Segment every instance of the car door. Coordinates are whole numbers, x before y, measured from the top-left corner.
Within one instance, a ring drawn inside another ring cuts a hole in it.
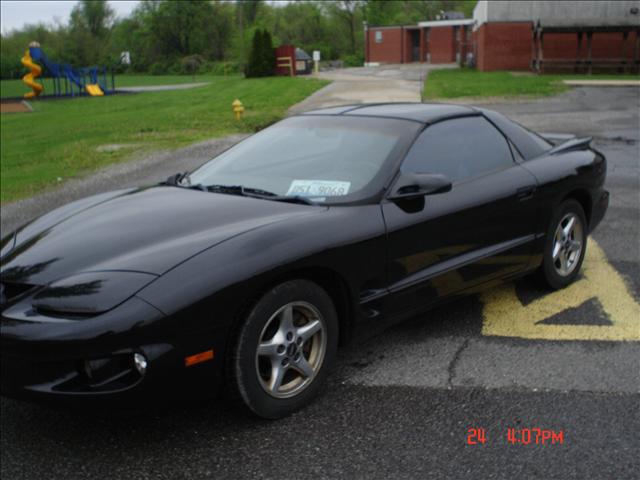
[[[388,234],[388,272],[389,288],[395,305],[402,305],[401,309],[417,309],[438,299],[479,285],[490,280],[518,273],[528,266],[538,213],[535,200],[536,180],[530,173],[515,162],[509,142],[503,134],[481,114],[438,122],[426,128],[410,149],[401,166],[401,173],[434,173],[446,175],[453,182],[450,192],[429,195],[416,200],[383,202],[382,209]]]

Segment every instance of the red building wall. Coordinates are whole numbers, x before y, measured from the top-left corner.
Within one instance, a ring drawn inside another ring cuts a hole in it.
[[[404,29],[400,27],[392,28],[377,29],[372,27],[367,31],[366,62],[393,63],[402,63],[403,56],[406,45],[402,45],[404,37],[405,43],[407,37],[403,33]],[[381,43],[375,43],[375,31],[379,31],[383,34]]]
[[[532,56],[532,22],[496,22],[483,24],[472,34],[471,41],[467,42],[465,38],[465,27],[459,27],[461,46],[456,38],[456,30],[453,26],[432,27],[428,28],[428,36],[422,48],[423,57],[419,61],[425,61],[428,53],[432,63],[448,63],[456,61],[456,52],[460,51],[462,61],[466,58],[466,51],[475,51],[477,68],[482,71],[503,70],[530,70]],[[373,27],[368,30],[368,39],[365,56],[367,62],[392,63],[409,63],[413,61],[412,50],[412,32],[420,32],[420,30],[397,27],[378,29]],[[638,33],[630,33],[624,42],[622,33],[594,33],[592,39],[592,60],[622,58],[624,44],[624,55],[629,59],[633,58],[634,47]],[[573,59],[577,56],[578,44],[577,33],[545,33],[543,41],[543,59]],[[580,55],[581,59],[587,59],[587,35],[583,34]],[[382,43],[375,43],[375,31],[382,31]],[[547,65],[548,70],[553,65]]]
[[[532,57],[532,25],[528,22],[515,22],[513,23],[485,23],[474,34],[476,38],[477,68],[482,71],[501,70],[529,70]],[[571,60],[575,59],[578,53],[578,33],[544,33],[543,38],[543,59],[556,59]],[[595,62],[599,59],[613,59],[622,58],[623,33],[594,33],[592,37],[592,58]],[[624,43],[625,47],[625,58],[632,59],[636,34],[631,32]],[[580,59],[587,59],[587,35],[583,34],[582,42],[580,48]],[[547,65],[546,70],[552,69],[553,65]]]
[[[444,26],[442,27],[433,27],[429,28],[427,47],[427,54],[430,54],[430,63],[450,63],[455,61],[455,56],[456,52],[455,43],[454,28],[451,26]]]
[[[592,36],[592,60],[623,58],[623,45],[625,46],[624,53],[624,57],[629,59],[633,58],[634,45],[636,36],[636,33],[629,33],[625,41],[622,33],[606,32],[594,33]],[[578,37],[577,33],[550,33],[544,35],[543,52],[545,58],[551,58],[572,59],[576,57],[578,50]],[[580,58],[583,59],[587,58],[587,35],[583,33],[580,49]]]
[[[529,70],[532,53],[532,24],[528,22],[502,22],[500,23],[484,23],[476,32],[477,57],[476,61],[477,67],[480,71],[502,70]]]
[[[638,38],[640,37],[640,32],[636,30],[635,34],[632,32],[628,34],[626,40],[624,38],[622,33],[601,33],[593,35],[592,44],[592,56],[595,58],[611,56],[615,57],[622,58],[622,47],[624,42],[625,50],[625,58],[632,59],[633,57],[634,47]],[[583,46],[586,41],[583,37]]]

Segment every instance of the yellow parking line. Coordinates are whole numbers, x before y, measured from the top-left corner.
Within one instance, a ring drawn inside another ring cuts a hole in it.
[[[619,341],[640,341],[640,305],[635,300],[621,276],[608,262],[604,253],[597,243],[590,239],[582,268],[583,278],[564,289],[551,293],[524,306],[517,297],[514,284],[506,285],[481,294],[483,306],[483,323],[482,334],[489,336],[501,336],[551,340],[596,340]],[[557,325],[539,323],[570,308],[574,308],[593,298],[599,300],[612,325]]]

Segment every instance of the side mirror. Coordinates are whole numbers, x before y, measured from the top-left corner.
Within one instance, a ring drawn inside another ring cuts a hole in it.
[[[448,192],[452,187],[452,183],[445,175],[438,174],[414,173],[412,174],[402,174],[396,183],[392,192],[388,199],[393,200],[402,200],[423,197],[426,195],[430,195]]]

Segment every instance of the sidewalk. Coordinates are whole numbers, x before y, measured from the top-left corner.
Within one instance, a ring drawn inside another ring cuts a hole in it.
[[[348,68],[323,72],[314,75],[313,77],[331,80],[331,84],[316,92],[306,99],[290,108],[289,112],[293,114],[319,108],[338,105],[386,102],[420,102],[424,81],[430,71],[435,69],[452,68],[457,68],[457,64],[433,65],[415,63],[417,64],[386,65],[375,67],[364,67]]]

